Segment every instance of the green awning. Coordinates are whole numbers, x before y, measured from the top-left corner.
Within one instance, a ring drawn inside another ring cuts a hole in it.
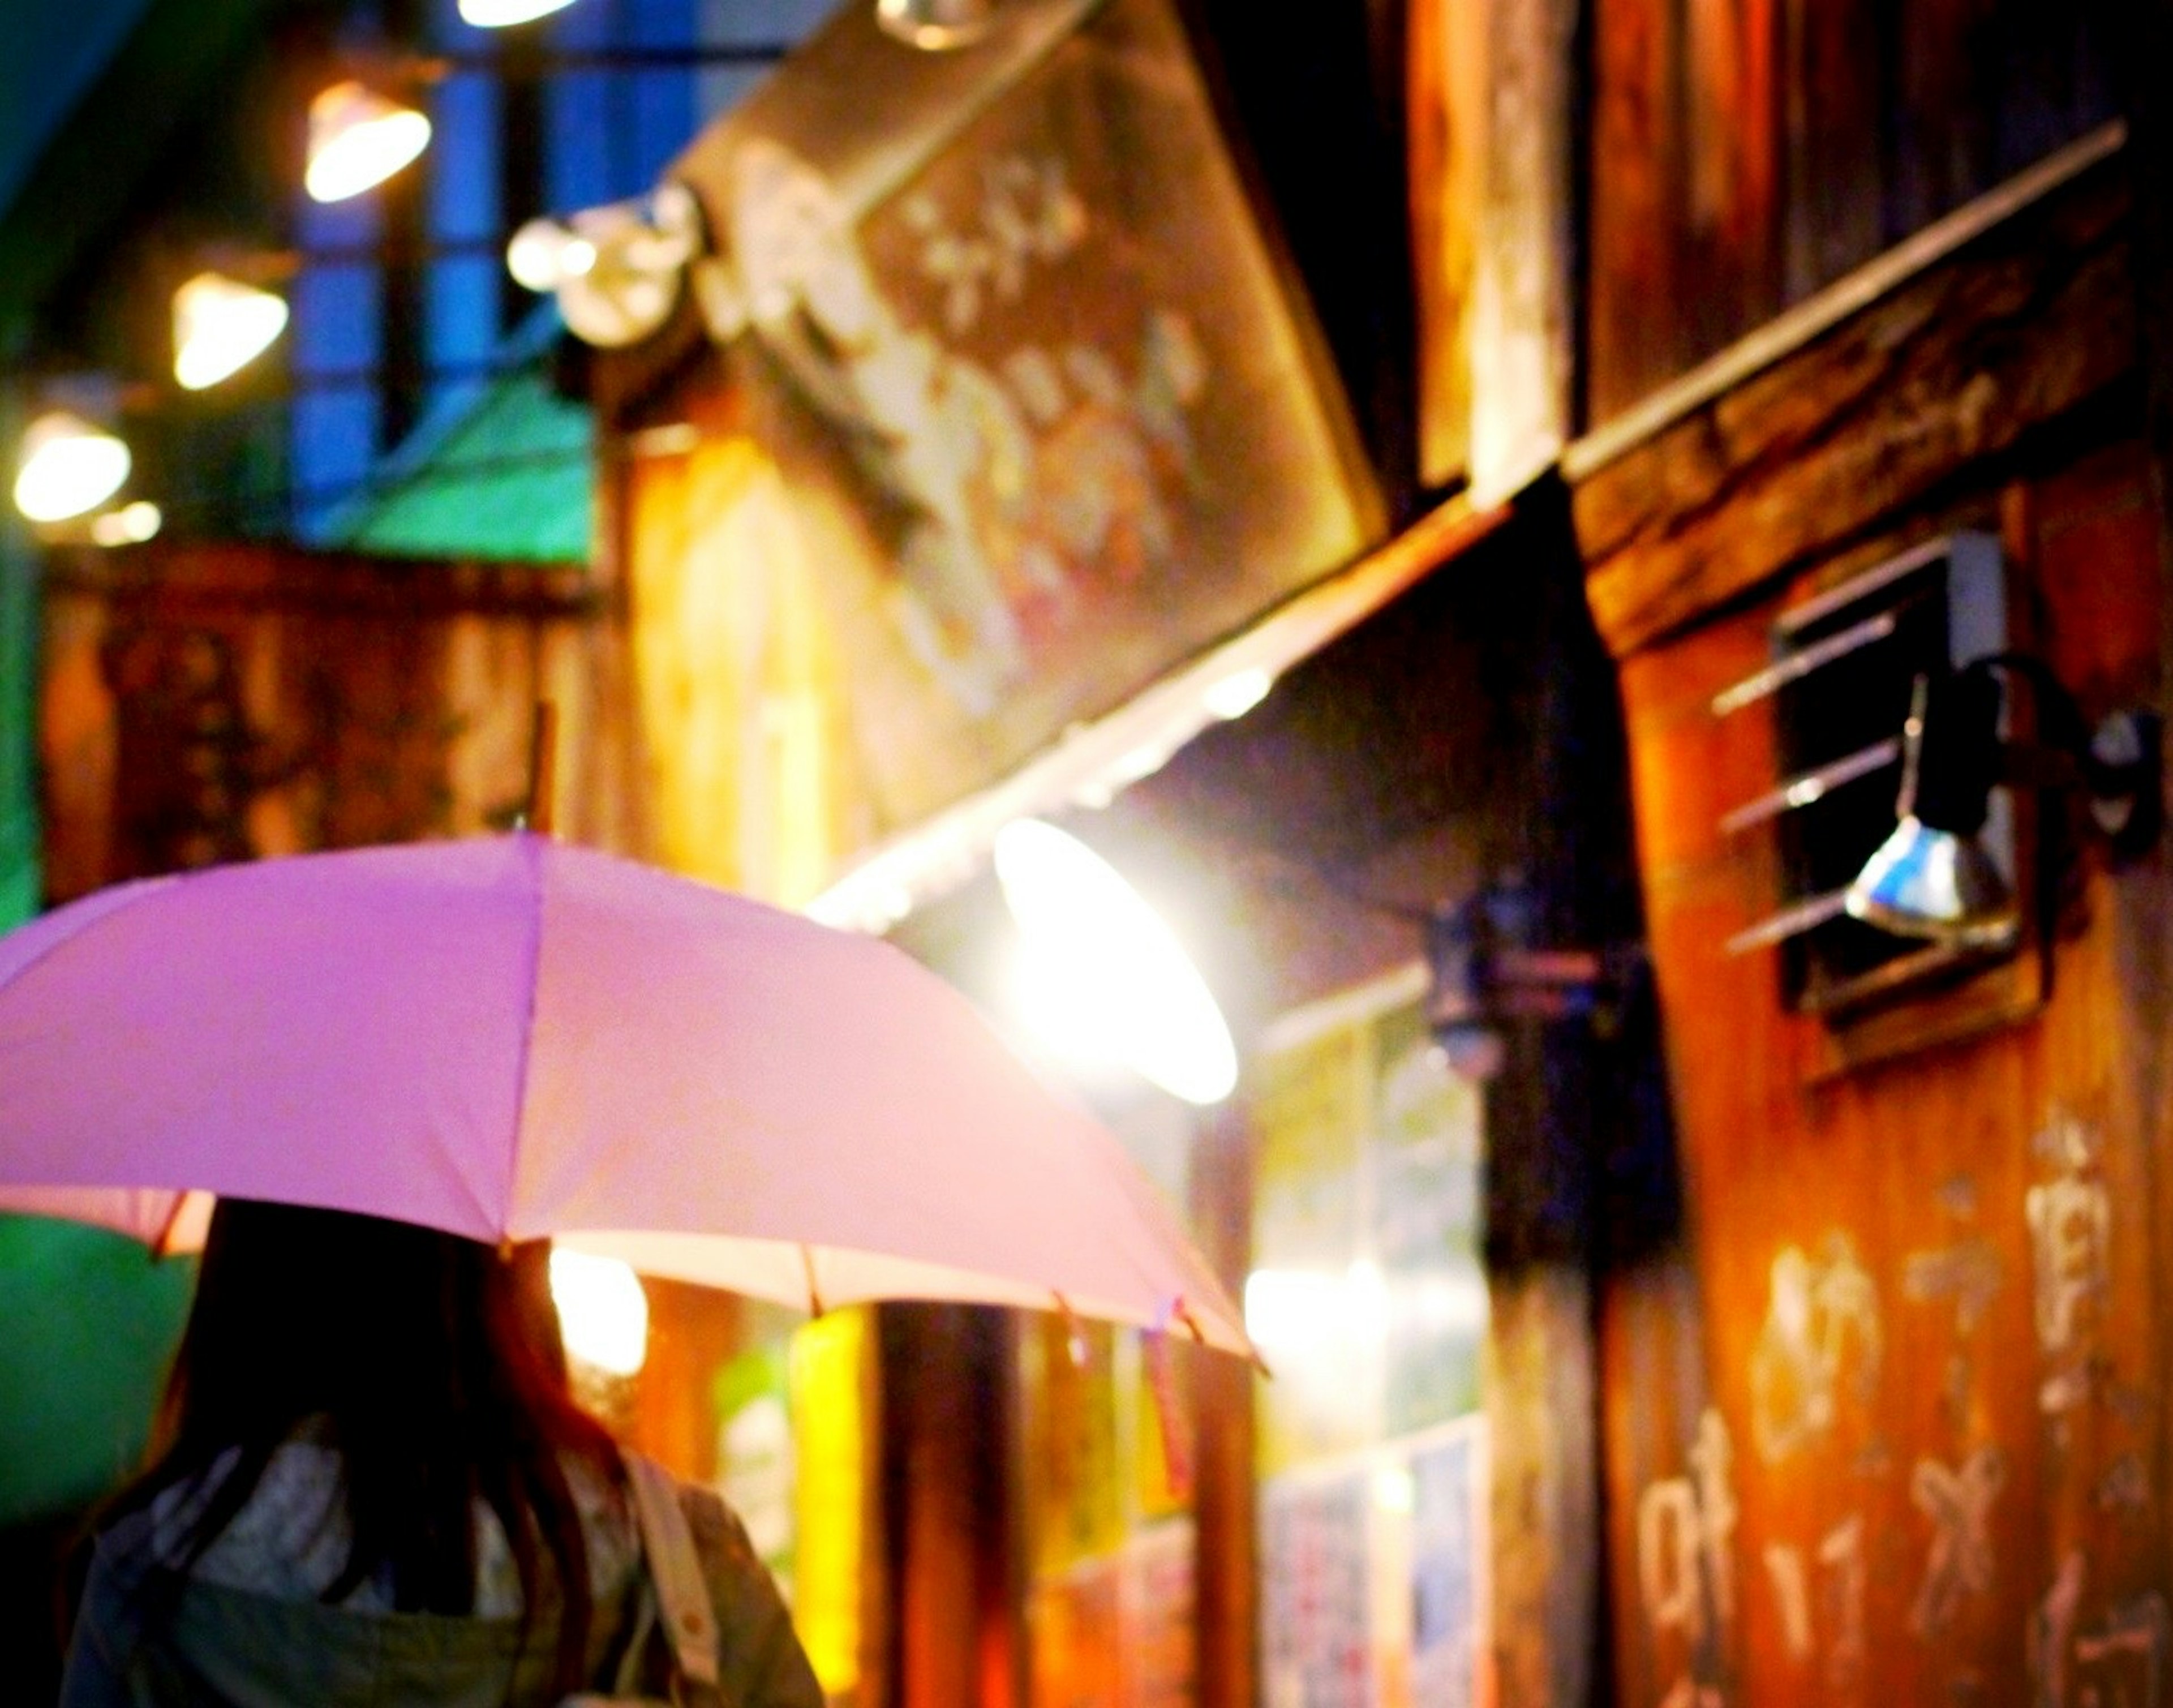
[[[371,489],[319,535],[319,543],[385,555],[553,563],[585,563],[590,549],[593,428],[589,410],[554,394],[542,373],[524,370],[501,375],[441,431],[418,435],[429,441],[398,459],[410,466],[380,475]]]

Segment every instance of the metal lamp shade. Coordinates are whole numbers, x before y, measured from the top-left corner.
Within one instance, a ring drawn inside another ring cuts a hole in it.
[[[414,160],[429,143],[431,121],[420,111],[399,105],[353,78],[333,84],[316,96],[310,105],[305,188],[311,198],[322,203],[345,200],[375,186]]]
[[[1847,888],[1844,905],[1850,916],[1887,931],[1961,949],[1998,949],[2012,944],[2019,928],[2009,886],[1993,860],[1975,838],[1933,828],[1911,814],[1904,816]]]
[[[936,51],[965,46],[985,34],[993,19],[997,0],[876,0],[876,19],[885,32],[923,50]]]

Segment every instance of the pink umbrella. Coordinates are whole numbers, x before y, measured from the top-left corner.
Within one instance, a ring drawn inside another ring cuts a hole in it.
[[[1184,1323],[1207,1344],[1248,1352],[1240,1314],[1162,1202],[1103,1128],[1038,1081],[953,989],[893,947],[623,859],[524,834],[277,859],[115,886],[0,937],[0,1206],[98,1220],[180,1248],[197,1239],[211,1193],[368,1211],[489,1242],[548,1237],[651,1271],[812,1307],[906,1296],[1051,1307],[1129,1323]]]

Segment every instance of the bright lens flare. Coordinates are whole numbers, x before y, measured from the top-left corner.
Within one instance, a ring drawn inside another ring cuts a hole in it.
[[[309,196],[321,202],[335,202],[360,194],[388,179],[421,154],[431,137],[431,121],[421,112],[396,104],[351,78],[325,89],[312,100],[309,120],[309,157],[305,181]]]
[[[628,1377],[639,1371],[645,1359],[649,1303],[634,1269],[620,1260],[556,1247],[550,1257],[551,1288],[569,1357],[612,1377]]]
[[[572,0],[459,0],[458,14],[469,24],[483,28],[503,28],[526,23],[564,8]]]
[[[55,410],[34,421],[25,434],[13,497],[20,513],[32,522],[52,523],[82,515],[103,505],[126,482],[132,463],[128,448],[119,438],[97,428],[70,412]]]
[[[1021,819],[1000,832],[993,851],[997,876],[1022,939],[1022,994],[1030,1022],[1055,1048],[1121,1059],[1163,1089],[1191,1103],[1211,1106],[1227,1096],[1237,1081],[1237,1055],[1227,1026],[1205,983],[1167,926],[1119,873],[1077,839],[1041,821]]]
[[[175,352],[174,367],[176,380],[184,389],[202,390],[231,375],[259,355],[279,337],[288,321],[288,306],[283,298],[210,271],[189,279],[176,291],[173,307]]]

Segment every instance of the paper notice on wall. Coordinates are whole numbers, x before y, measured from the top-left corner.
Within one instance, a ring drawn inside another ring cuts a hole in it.
[[[1370,1508],[1372,1498],[1371,1467],[1361,1463],[1335,1474],[1271,1479],[1262,1485],[1260,1501],[1263,1619],[1263,1700],[1266,1708],[1377,1708]]]
[[[1432,1431],[1410,1452],[1409,1464],[1411,1491],[1410,1592],[1410,1700],[1413,1708],[1471,1708],[1478,1700],[1482,1654],[1485,1468],[1483,1427],[1473,1420],[1446,1431]]]
[[[1191,1708],[1195,1662],[1194,1614],[1194,1529],[1190,1520],[1176,1519],[1151,1526],[1133,1534],[1121,1557],[1121,1616],[1124,1708]]]
[[[1345,1025],[1269,1053],[1262,1060],[1252,1119],[1257,1134],[1253,1268],[1246,1286],[1247,1323],[1275,1378],[1258,1389],[1258,1458],[1262,1473],[1271,1475],[1367,1445],[1379,1434],[1379,1273],[1363,1256],[1362,1149],[1366,1127],[1366,1037],[1361,1026]]]
[[[1477,1088],[1452,1071],[1415,1003],[1383,1014],[1373,1026],[1369,1249],[1382,1274],[1384,1434],[1397,1437],[1478,1409],[1479,1367],[1487,1317],[1487,1296],[1479,1250],[1480,1116]]]

